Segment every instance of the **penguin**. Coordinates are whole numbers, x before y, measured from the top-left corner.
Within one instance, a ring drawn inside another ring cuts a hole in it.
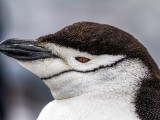
[[[55,100],[52,101],[45,106],[36,120],[160,120],[160,72],[157,65],[145,47],[134,37],[128,33],[116,27],[110,25],[91,22],[78,22],[65,27],[61,30],[55,33],[40,37],[35,40],[10,39],[3,41],[0,45],[0,51],[10,57],[14,58],[24,67],[39,77],[49,88]]]

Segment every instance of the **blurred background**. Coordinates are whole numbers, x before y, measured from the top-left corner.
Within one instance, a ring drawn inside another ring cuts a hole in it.
[[[94,0],[0,0],[0,41],[10,38],[18,38],[35,39],[40,36],[55,32],[66,26],[75,22],[82,21],[90,21],[113,25],[122,29],[130,33],[137,38],[147,47],[149,51],[152,55],[156,62],[160,65],[160,55],[158,51],[160,51],[160,1],[158,0]],[[49,101],[53,100],[49,90],[42,82],[39,78],[35,76],[31,73],[23,68],[13,59],[9,58],[4,55],[0,54],[0,120],[35,120],[41,110]]]

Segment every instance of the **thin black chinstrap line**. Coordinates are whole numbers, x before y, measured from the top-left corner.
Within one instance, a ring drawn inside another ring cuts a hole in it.
[[[110,65],[102,66],[104,65],[97,67],[99,68],[96,68],[92,70],[83,71],[73,70],[75,69],[64,71],[62,72],[49,77],[40,78],[43,80],[51,79],[52,78],[60,75],[65,73],[72,72],[78,72],[83,73],[94,72],[100,69],[103,69],[108,67],[112,67],[123,61],[127,59],[127,57],[125,57],[121,59]]]

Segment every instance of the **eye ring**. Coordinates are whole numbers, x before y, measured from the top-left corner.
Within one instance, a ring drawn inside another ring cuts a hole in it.
[[[91,60],[89,58],[83,57],[76,57],[75,59],[80,62],[83,63],[89,62]]]

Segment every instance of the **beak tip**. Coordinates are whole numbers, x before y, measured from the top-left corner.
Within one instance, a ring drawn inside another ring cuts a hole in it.
[[[7,39],[0,42],[0,52],[3,52],[4,50],[7,46],[8,45],[12,43],[10,42],[16,39],[14,38],[10,38],[12,39]]]

